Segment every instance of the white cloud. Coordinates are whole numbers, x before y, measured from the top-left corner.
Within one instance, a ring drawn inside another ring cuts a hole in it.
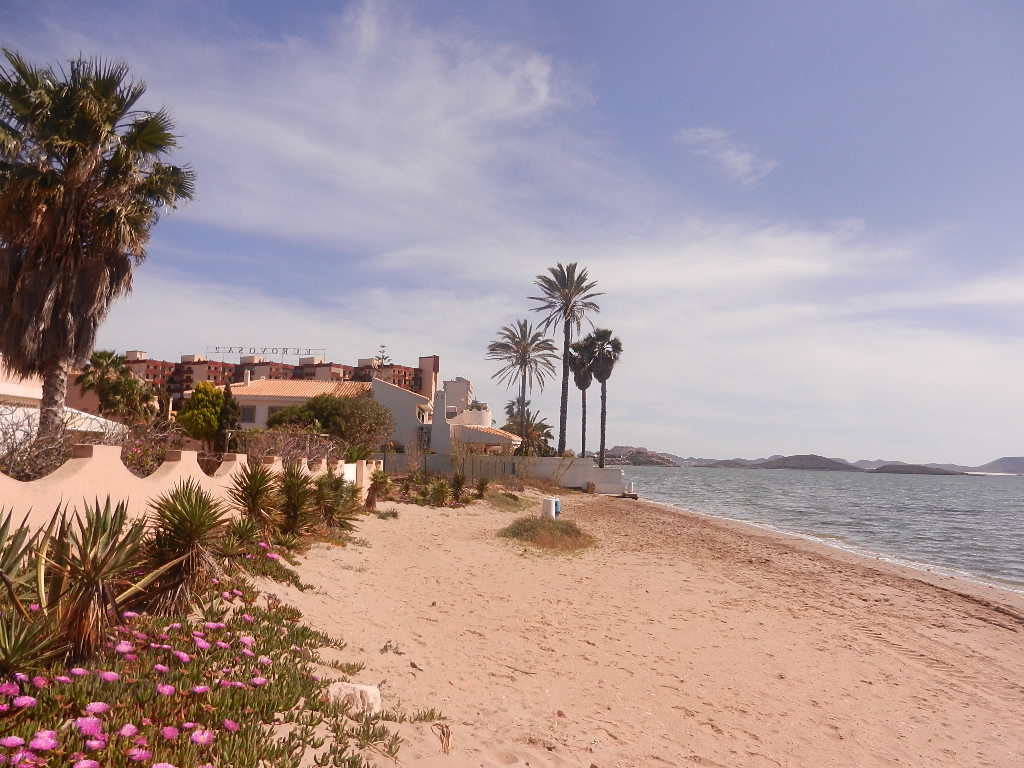
[[[703,126],[683,130],[676,134],[676,140],[692,149],[697,155],[708,158],[728,179],[745,187],[753,187],[779,165],[776,161],[760,157],[753,151],[745,147],[728,132],[715,127]]]

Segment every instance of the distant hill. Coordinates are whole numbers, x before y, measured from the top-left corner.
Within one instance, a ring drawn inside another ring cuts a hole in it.
[[[797,469],[831,471],[864,471],[859,468],[847,462],[811,454],[809,455],[797,455],[779,458],[759,463],[754,467],[760,469]]]
[[[853,465],[865,470],[873,470],[885,466],[893,466],[902,465],[907,462],[892,460],[859,460],[852,463]]]
[[[664,456],[642,447],[622,446],[615,446],[605,451],[605,465],[655,466],[678,467],[679,464]]]
[[[953,471],[937,467],[930,466],[899,463],[893,463],[870,469],[866,471],[873,473],[910,474],[947,475],[963,475],[963,472]]]
[[[1024,457],[1003,457],[973,469],[976,471],[983,472],[992,472],[1016,474],[1024,474]]]

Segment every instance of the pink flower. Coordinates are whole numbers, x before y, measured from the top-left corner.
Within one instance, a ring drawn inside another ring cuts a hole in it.
[[[110,709],[110,705],[105,702],[95,701],[97,702],[91,702],[86,706],[85,711],[92,714],[101,714],[108,711]]]
[[[225,600],[230,602],[233,598],[232,592],[225,591],[221,593],[221,597]]]
[[[204,637],[205,635],[206,634],[202,631],[198,630],[193,630],[191,634],[195,637]]]
[[[215,733],[210,730],[203,730],[201,729],[194,732],[191,737],[191,741],[196,744],[203,745],[209,745],[215,740]]]
[[[58,682],[66,684],[71,682],[71,678],[63,675],[55,676],[54,680]]]
[[[280,560],[280,556],[277,553],[269,552],[265,554],[268,559],[276,560]]]
[[[251,684],[258,687],[261,686],[266,685],[268,681],[266,678],[257,676],[251,679]]]
[[[115,652],[120,653],[128,653],[134,650],[133,644],[127,641],[121,641],[114,646]]]
[[[230,648],[230,644],[226,642],[218,640],[216,643],[217,646],[222,649],[226,649]]]
[[[183,626],[182,625],[181,623],[176,622],[169,625],[168,624],[168,628],[175,629],[179,629]]]
[[[265,549],[269,549],[269,545],[265,542],[258,542],[258,546]]]
[[[209,686],[205,685],[197,685],[192,688],[193,693],[200,694],[208,693],[211,690]]]
[[[91,759],[82,759],[77,761],[73,764],[73,768],[100,768],[100,764],[96,761]]]
[[[243,636],[238,638],[239,643],[247,647],[251,647],[255,642],[254,638],[250,636]]]
[[[15,736],[8,736],[0,738],[0,746],[11,749],[23,746],[25,742],[21,737]]]
[[[195,728],[200,724],[193,722],[184,722],[182,725],[183,729],[190,730]]]
[[[161,729],[160,733],[163,737],[168,740],[173,740],[177,738],[179,734],[179,730],[172,726],[166,726]]]
[[[38,604],[33,603],[29,605],[29,611],[33,612],[37,612],[41,610],[41,606]]]
[[[23,695],[13,699],[11,703],[15,708],[30,708],[36,706],[37,702],[37,699],[31,696]]]
[[[176,690],[174,686],[167,684],[157,684],[157,692],[161,695],[165,696],[169,696],[174,694]]]
[[[269,657],[265,656],[259,656],[258,663],[265,666],[270,666],[273,662]]]
[[[211,648],[211,644],[205,640],[197,636],[194,640],[196,647],[201,650],[207,650]]]
[[[169,668],[165,665],[157,663],[152,666],[154,670],[161,673],[165,673],[169,671]]]
[[[78,717],[75,722],[82,735],[89,737],[98,737],[102,735],[102,721],[96,717],[89,716],[89,717]]]
[[[119,680],[120,676],[117,672],[111,671],[101,671],[97,673],[97,674],[100,679],[106,682],[115,682]]]
[[[105,748],[106,744],[106,739],[90,739],[85,742],[87,748],[91,750],[97,750]]]
[[[186,653],[182,651],[174,651],[173,655],[183,663],[190,663],[190,656]]]
[[[169,763],[163,762],[160,762],[152,764],[151,768],[175,768],[177,767]]]
[[[136,736],[138,733],[138,728],[134,724],[128,723],[122,726],[118,731],[118,735],[125,738],[130,738]]]
[[[75,667],[70,670],[71,675],[80,677],[83,676],[87,676],[90,672],[87,670],[79,667]]]
[[[148,760],[151,756],[152,752],[141,747],[133,747],[127,753],[130,760],[137,762],[142,762]]]
[[[225,628],[225,624],[221,622],[206,622],[203,626],[207,629],[220,629]]]
[[[230,732],[236,732],[240,729],[240,725],[236,722],[229,719],[223,720],[223,725],[225,729]]]
[[[248,648],[244,648],[240,651],[242,655],[249,657],[255,657],[255,653],[249,649]]]
[[[134,618],[140,615],[136,612],[132,611],[124,611],[121,615],[125,618]]]
[[[241,619],[249,623],[251,623],[255,621],[254,617],[248,614],[242,614]]]
[[[29,748],[39,751],[47,751],[55,748],[59,745],[56,736],[56,732],[51,730],[38,731],[29,744]]]
[[[134,661],[138,659],[138,658],[137,654],[133,653],[127,653],[123,655],[123,658],[128,661]]]
[[[233,594],[240,597],[243,596],[243,592],[239,589],[238,590],[237,588],[232,590],[232,594]]]
[[[47,678],[42,676],[36,676],[32,678],[32,682],[35,687],[40,689],[45,688],[50,684]]]

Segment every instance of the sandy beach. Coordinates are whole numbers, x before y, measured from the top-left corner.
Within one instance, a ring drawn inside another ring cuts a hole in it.
[[[278,585],[273,591],[302,609],[310,624],[344,638],[350,646],[338,657],[368,664],[355,681],[381,685],[386,707],[406,711],[437,707],[451,729],[451,754],[444,755],[429,723],[404,724],[400,761],[406,766],[597,766],[601,768],[644,766],[1024,766],[1024,602],[1013,594],[887,566],[796,539],[628,500],[574,494],[563,496],[564,515],[598,538],[598,546],[577,555],[542,554],[494,535],[516,516],[479,503],[454,511],[384,503],[400,512],[398,519],[364,518],[358,534],[369,546],[314,547],[298,570],[319,589],[303,593]]]

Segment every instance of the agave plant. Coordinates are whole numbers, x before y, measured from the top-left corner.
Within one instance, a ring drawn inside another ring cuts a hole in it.
[[[359,503],[358,487],[353,483],[348,482],[342,477],[330,470],[315,479],[315,504],[326,526],[350,532],[356,530],[355,520]]]
[[[228,491],[228,497],[233,507],[245,516],[257,522],[263,531],[268,533],[278,526],[277,510],[279,501],[275,476],[267,466],[262,464],[247,464],[235,477]]]
[[[67,640],[74,658],[84,659],[93,656],[106,633],[110,615],[121,621],[121,606],[132,596],[142,592],[173,565],[175,560],[147,574],[145,570],[145,520],[129,523],[125,501],[113,506],[108,496],[103,506],[97,501],[69,519],[65,509],[57,509],[38,545],[37,576],[38,601],[44,614],[54,616],[58,632]]]
[[[192,478],[180,483],[170,492],[159,497],[150,504],[153,515],[153,531],[146,545],[151,563],[157,569],[173,562],[177,563],[166,570],[157,582],[157,592],[152,609],[164,613],[178,612],[187,609],[200,583],[220,570],[217,563],[218,547],[228,522],[228,511]]]
[[[284,533],[299,535],[306,533],[315,523],[315,487],[311,476],[306,473],[297,462],[289,462],[278,478],[278,495],[280,500],[279,515],[279,529]]]

